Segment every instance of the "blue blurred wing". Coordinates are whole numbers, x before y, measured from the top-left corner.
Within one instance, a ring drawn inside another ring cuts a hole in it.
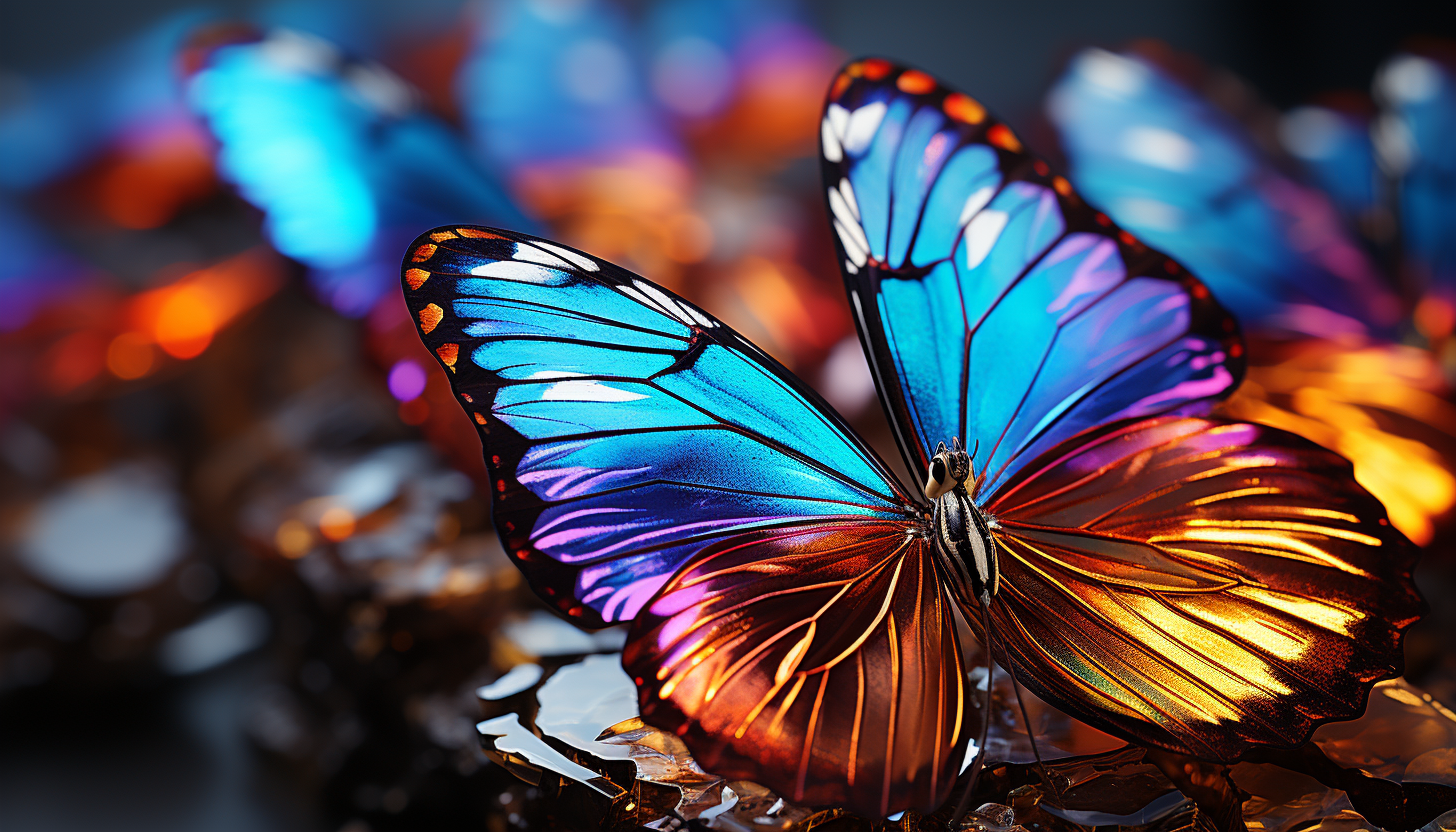
[[[366,313],[393,283],[397,252],[421,229],[452,219],[531,226],[490,172],[472,163],[466,146],[445,124],[418,109],[414,89],[380,65],[351,59],[326,40],[281,28],[264,37],[219,46],[208,51],[189,83],[189,101],[219,142],[218,171],[266,215],[266,231],[275,249],[309,266],[314,285],[336,309],[349,315]]]
[[[1281,118],[1278,131],[1281,145],[1299,161],[1347,219],[1355,223],[1370,221],[1372,210],[1379,210],[1383,197],[1374,146],[1372,142],[1370,118],[1355,109],[1313,105],[1296,108]]]
[[[1241,127],[1147,60],[1091,49],[1076,58],[1049,95],[1046,111],[1060,132],[1075,184],[1087,199],[1151,245],[1167,252],[1192,269],[1250,331],[1321,336],[1387,334],[1400,317],[1400,303],[1344,228],[1336,211],[1323,195],[1284,176],[1254,146]]]
[[[1456,72],[1450,64],[1423,55],[1401,54],[1385,65],[1376,76],[1375,92],[1385,111],[1375,130],[1376,143],[1384,168],[1398,178],[1398,215],[1407,259],[1422,287],[1434,287],[1456,293]]]
[[[679,148],[650,101],[640,67],[636,63],[637,46],[624,14],[612,4],[597,0],[552,5],[522,0],[505,0],[482,15],[476,47],[461,68],[456,87],[469,130],[490,156],[512,166],[566,160],[599,161],[633,151],[651,150],[676,153]]]
[[[816,395],[760,350],[697,308],[620,268],[537,238],[501,231],[451,226],[420,236],[404,263],[405,296],[425,342],[447,368],[460,401],[479,426],[493,486],[495,521],[509,552],[546,600],[587,626],[630,620],[684,562],[709,545],[750,532],[856,521],[913,523],[917,511],[874,455]]]
[[[1165,256],[1149,249],[1083,204],[1066,182],[1024,151],[1013,134],[970,98],[945,89],[923,73],[873,59],[850,65],[833,87],[822,127],[823,173],[851,303],[880,391],[910,469],[924,472],[931,447],[956,437],[977,448],[975,471],[988,473],[981,494],[991,494],[1018,466],[1081,431],[1119,418],[1200,411],[1235,387],[1243,369],[1236,324],[1199,283]]]

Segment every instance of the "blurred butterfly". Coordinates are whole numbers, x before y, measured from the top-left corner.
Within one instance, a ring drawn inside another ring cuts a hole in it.
[[[955,783],[970,734],[957,612],[988,636],[997,660],[1046,700],[1119,736],[1228,761],[1257,743],[1297,744],[1321,721],[1359,714],[1372,681],[1398,672],[1400,635],[1420,606],[1407,572],[1415,554],[1337,456],[1280,430],[1197,416],[1236,384],[1241,368],[1237,327],[1198,281],[1090,209],[977,103],[921,73],[872,60],[851,64],[835,82],[823,123],[823,165],[853,307],[908,467],[926,480],[912,492],[821,398],[771,358],[698,307],[636,275],[573,249],[523,234],[465,226],[442,227],[420,237],[404,258],[404,293],[423,339],[450,374],[458,400],[481,430],[501,541],[543,599],[583,627],[632,622],[622,664],[637,683],[644,721],[680,734],[707,771],[758,780],[796,803],[845,805],[870,816],[938,807]]]
[[[471,154],[446,124],[419,109],[413,88],[379,64],[350,58],[326,40],[294,30],[277,29],[268,33],[197,48],[187,99],[218,141],[218,167],[221,175],[235,184],[242,196],[264,212],[266,233],[277,251],[308,266],[315,289],[338,311],[352,316],[367,313],[392,283],[394,254],[421,228],[454,217],[533,227],[488,169],[471,161]]]
[[[1392,58],[1377,73],[1373,93],[1383,109],[1371,132],[1379,165],[1394,179],[1401,240],[1413,281],[1419,288],[1438,291],[1449,303],[1456,302],[1456,62],[1451,54],[1443,56],[1403,53]]]
[[[1190,265],[1233,310],[1251,337],[1249,382],[1224,407],[1224,413],[1297,431],[1354,460],[1356,478],[1386,504],[1397,527],[1420,544],[1431,541],[1438,521],[1456,501],[1456,419],[1440,401],[1449,391],[1432,356],[1391,342],[1401,309],[1391,281],[1381,277],[1348,224],[1375,232],[1389,222],[1369,127],[1356,110],[1321,106],[1302,107],[1281,119],[1279,134],[1294,163],[1302,163],[1311,180],[1335,185],[1329,197],[1285,174],[1242,126],[1147,57],[1090,50],[1077,57],[1048,97],[1047,111],[1059,129],[1079,188],[1122,224]],[[1377,83],[1384,88],[1409,86],[1389,79],[1409,72],[1399,58]],[[1299,337],[1321,339],[1308,345],[1273,343]],[[1440,81],[1416,81],[1433,96]],[[1456,216],[1456,198],[1447,198],[1446,216]],[[1402,128],[1386,127],[1388,135],[1408,135]]]

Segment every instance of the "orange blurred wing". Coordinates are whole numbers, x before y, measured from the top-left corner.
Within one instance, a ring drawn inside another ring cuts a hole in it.
[[[991,611],[998,656],[1036,694],[1097,727],[1133,740],[1229,762],[1255,744],[1302,744],[1320,722],[1359,715],[1374,681],[1400,674],[1402,633],[1423,607],[1409,575],[1417,550],[1390,525],[1382,505],[1353,481],[1349,462],[1290,433],[1251,424],[1188,418],[1161,418],[1097,429],[1049,453],[992,496],[986,507],[999,524],[1001,583]]]
[[[1355,478],[1386,505],[1392,524],[1421,546],[1430,542],[1456,502],[1456,409],[1448,399],[1451,392],[1435,359],[1427,350],[1391,343],[1357,347],[1330,341],[1308,340],[1294,343],[1269,342],[1252,345],[1245,384],[1219,410],[1225,415],[1293,431],[1352,460]]]
[[[962,714],[966,692],[951,603],[931,545],[915,523],[823,523],[744,535],[711,548],[671,580],[635,622],[622,663],[637,682],[645,722],[679,733],[705,769],[727,777],[755,779],[798,804],[848,806],[873,818],[909,808],[930,812],[944,801],[957,776],[968,733]]]

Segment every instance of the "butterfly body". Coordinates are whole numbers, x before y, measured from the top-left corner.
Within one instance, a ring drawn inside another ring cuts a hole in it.
[[[954,577],[954,588],[963,605],[969,608],[976,604],[989,605],[998,588],[997,546],[992,531],[994,521],[977,506],[974,499],[976,480],[967,483],[971,472],[970,456],[960,446],[957,438],[949,450],[942,442],[930,464],[924,491],[933,502],[932,523],[937,550],[948,573]]]

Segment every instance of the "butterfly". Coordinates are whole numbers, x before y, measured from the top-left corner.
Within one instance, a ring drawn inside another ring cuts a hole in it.
[[[489,167],[472,162],[464,142],[444,122],[421,110],[415,90],[380,64],[351,57],[325,39],[298,30],[282,28],[259,34],[198,40],[191,56],[193,71],[187,83],[187,101],[218,141],[218,172],[265,214],[265,232],[277,251],[308,266],[313,287],[337,310],[354,317],[368,312],[393,283],[393,257],[419,227],[458,217],[534,228],[534,222],[519,210]]]
[[[1238,327],[1198,281],[1093,210],[976,102],[916,71],[869,59],[849,65],[834,81],[823,123],[823,168],[853,309],[908,468],[926,480],[911,490],[813,389],[701,308],[609,262],[530,235],[470,226],[444,226],[418,237],[401,267],[406,304],[482,438],[497,529],[508,552],[546,603],[585,628],[631,622],[622,664],[637,686],[644,721],[680,735],[706,771],[759,781],[798,804],[843,805],[872,817],[940,806],[955,783],[971,735],[958,617],[989,636],[995,658],[1037,694],[1098,727],[1131,739],[1228,761],[1257,743],[1299,743],[1320,721],[1357,715],[1373,681],[1399,672],[1399,638],[1420,607],[1407,573],[1415,553],[1337,456],[1274,428],[1196,416],[1236,385],[1241,369]]]
[[[1325,195],[1284,173],[1255,144],[1247,130],[1144,56],[1090,49],[1077,56],[1047,96],[1046,110],[1059,132],[1070,163],[1071,177],[1082,193],[1150,244],[1171,252],[1192,269],[1245,325],[1263,331],[1323,337],[1390,335],[1402,314],[1400,301],[1354,238],[1345,230],[1335,206]]]
[[[1392,211],[1386,197],[1388,160],[1377,163],[1376,144],[1411,170],[1407,195],[1440,180],[1435,163],[1415,165],[1409,130],[1389,111],[1378,119],[1373,142],[1370,119],[1354,106],[1314,105],[1298,108],[1280,119],[1278,132],[1289,158],[1259,147],[1250,131],[1149,56],[1090,50],[1075,58],[1048,96],[1047,110],[1060,132],[1076,185],[1133,232],[1188,263],[1235,312],[1250,339],[1249,382],[1223,407],[1226,414],[1297,431],[1354,460],[1356,477],[1386,504],[1397,527],[1418,543],[1428,543],[1456,500],[1456,414],[1443,400],[1449,389],[1433,356],[1393,341],[1399,327],[1408,328],[1394,275],[1381,275],[1362,237],[1388,235],[1395,215],[1414,230],[1456,215],[1456,193],[1438,205]],[[1410,55],[1395,58],[1377,76],[1377,98],[1398,102],[1415,95],[1439,111],[1440,64]],[[1417,246],[1406,251],[1412,268],[1440,261]],[[1439,120],[1430,109],[1409,116],[1427,125]],[[1431,332],[1418,306],[1415,327]],[[1430,286],[1429,276],[1409,282]],[[1326,194],[1304,182],[1326,185]]]
[[[1404,52],[1391,57],[1376,74],[1373,93],[1382,110],[1369,133],[1379,166],[1394,180],[1395,201],[1403,248],[1413,283],[1423,289],[1434,290],[1446,296],[1448,304],[1456,293],[1456,61],[1449,52],[1445,55]]]

